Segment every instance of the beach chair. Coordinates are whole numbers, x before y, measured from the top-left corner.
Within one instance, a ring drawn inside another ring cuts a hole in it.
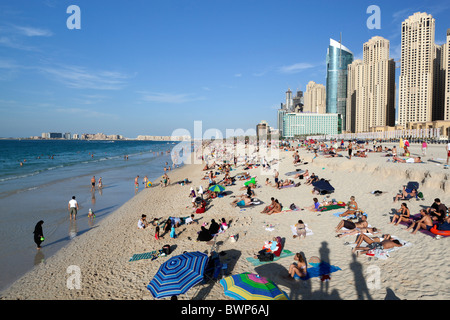
[[[207,284],[211,281],[215,282],[222,276],[224,271],[223,270],[224,266],[216,252],[212,252],[208,260],[207,265],[204,272],[203,284]]]

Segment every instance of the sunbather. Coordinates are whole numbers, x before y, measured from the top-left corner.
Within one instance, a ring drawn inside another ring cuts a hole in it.
[[[360,250],[361,251],[366,252],[373,249],[390,249],[396,247],[401,247],[403,246],[400,242],[399,240],[386,239],[378,242],[371,238],[364,235],[364,241],[368,243],[368,246],[364,247],[357,246],[351,250],[353,253],[358,251],[358,254]]]
[[[275,199],[274,206],[274,207],[266,213],[269,215],[271,215],[272,214],[281,212],[282,210],[281,204],[278,201],[278,199]]]
[[[417,196],[417,191],[416,189],[412,189],[409,193],[405,186],[404,185],[402,192],[403,193],[397,194],[394,198],[394,202],[396,202],[399,200],[408,200]]]
[[[367,217],[364,215],[362,215],[359,220],[357,223],[356,221],[356,223],[349,220],[344,219],[338,224],[336,228],[336,232],[339,233],[342,228],[346,228],[347,229],[352,230],[356,228],[364,228],[368,227]]]
[[[391,222],[389,223],[392,224],[398,225],[401,221],[406,222],[410,221],[410,211],[406,203],[402,203],[401,206],[401,208],[395,213]]]
[[[423,229],[429,231],[434,226],[433,221],[431,216],[427,214],[425,214],[420,220],[416,221],[412,221],[412,223],[406,230],[408,231],[412,229],[414,229],[412,233],[412,234],[416,234],[419,229]]]
[[[355,241],[356,246],[355,247],[352,251],[353,252],[355,252],[357,247],[360,247],[363,241],[369,244],[374,243],[380,243],[385,240],[392,240],[392,238],[390,234],[384,234],[380,237],[370,237],[362,233],[359,235],[358,235]]]
[[[368,233],[372,234],[379,233],[379,231],[378,229],[374,227],[370,228],[368,227],[364,227],[366,228],[355,228],[351,230],[341,232],[341,233],[336,236],[340,238],[341,238],[346,236],[358,234],[363,234]]]
[[[294,257],[295,262],[289,266],[289,273],[290,277],[294,278],[295,274],[296,275],[300,277],[305,277],[307,274],[307,264],[305,260],[301,254],[297,253]]]
[[[344,212],[339,215],[340,217],[344,217],[350,215],[355,215],[358,209],[358,206],[354,196],[351,196],[350,198],[350,202],[348,203],[348,207],[347,211]]]
[[[246,194],[241,196],[237,199],[235,200],[230,204],[234,207],[241,206],[246,206],[251,204],[251,198],[247,195]]]
[[[275,204],[275,198],[273,197],[271,197],[271,204],[265,207],[261,213],[267,213],[274,208]]]

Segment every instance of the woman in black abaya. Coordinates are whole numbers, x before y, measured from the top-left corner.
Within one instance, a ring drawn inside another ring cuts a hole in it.
[[[34,242],[36,243],[38,251],[41,247],[40,245],[43,241],[43,237],[44,239],[42,225],[45,222],[41,220],[36,224],[33,234],[34,232]]]

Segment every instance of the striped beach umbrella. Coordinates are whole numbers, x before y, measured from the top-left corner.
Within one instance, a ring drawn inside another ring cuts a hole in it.
[[[220,284],[224,287],[224,294],[237,300],[288,300],[286,293],[281,290],[270,280],[261,276],[247,272],[227,277],[220,280]]]
[[[196,251],[198,252],[187,252],[183,254],[172,257],[161,265],[158,271],[148,285],[147,288],[151,293],[154,298],[160,298],[169,297],[186,293],[192,287],[203,280],[204,273],[208,258],[206,254]]]
[[[225,189],[226,188],[220,185],[214,185],[210,187],[209,186],[209,190],[212,192],[216,192],[219,193],[224,191]]]

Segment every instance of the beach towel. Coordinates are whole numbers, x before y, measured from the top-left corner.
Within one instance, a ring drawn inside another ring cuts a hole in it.
[[[256,206],[262,204],[263,204],[263,202],[257,199],[252,199],[251,203],[248,205],[241,205],[237,204],[237,207],[242,208],[246,208]]]
[[[166,255],[162,249],[154,251],[138,254],[134,254],[129,260],[129,262],[141,260],[145,259],[149,259],[154,260],[160,256],[164,256]]]
[[[430,231],[420,228],[418,231],[426,235],[433,237],[437,236]],[[409,217],[415,221],[416,221],[420,220],[422,217],[420,213],[418,214],[412,215]],[[409,227],[411,223],[409,222],[401,221],[399,224]],[[433,224],[438,224],[438,222],[433,222]]]
[[[310,229],[309,229],[307,224],[305,224],[306,236],[308,236],[313,235],[313,231]],[[295,225],[291,225],[290,228],[291,226],[291,230],[293,234],[293,235],[297,235],[297,231]]]
[[[295,274],[294,279],[308,280],[309,279],[326,275],[328,275],[331,273],[342,270],[341,268],[337,266],[331,265],[325,262],[322,262],[318,263],[312,263],[308,264],[312,267],[308,267],[307,271],[307,275],[304,277],[300,277],[296,275]]]
[[[319,207],[319,210],[317,211],[323,212],[338,209],[340,209],[346,206],[346,204],[344,203],[337,203],[339,204],[335,204],[326,206]]]
[[[345,212],[336,212],[332,214],[334,215],[333,216],[344,219],[353,219],[357,218],[356,215],[348,215],[344,217],[340,217],[339,215]],[[367,217],[368,217],[368,216],[364,211],[362,214]]]
[[[396,247],[389,249],[373,249],[366,252],[366,255],[369,256],[376,258],[385,260],[390,257],[390,253],[391,253],[398,250],[403,248],[412,246],[412,243],[398,238],[399,237],[393,236],[392,235],[392,239],[397,240],[399,240],[402,245],[402,247]],[[351,247],[355,247],[357,245],[352,243]]]
[[[293,256],[296,254],[294,253],[289,250],[283,249],[279,257],[275,256],[273,260],[274,261],[259,261],[259,259],[252,257],[247,257],[246,260],[252,264],[254,266],[259,266],[266,263],[270,263],[286,257]]]

